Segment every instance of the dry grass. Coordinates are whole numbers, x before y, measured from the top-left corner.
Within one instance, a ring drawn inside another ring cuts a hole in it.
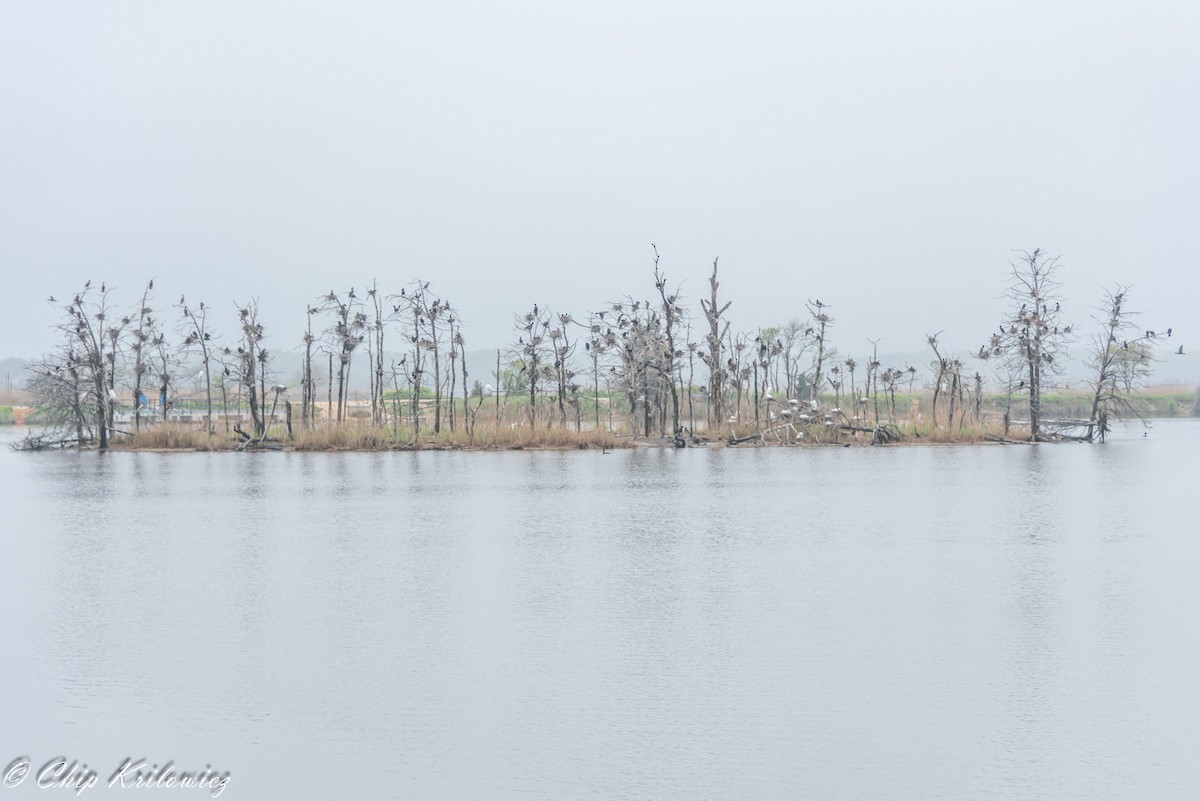
[[[297,430],[292,445],[296,450],[380,450],[410,447],[414,449],[464,449],[487,450],[522,449],[579,449],[632,447],[632,440],[601,431],[586,430],[581,432],[560,428],[531,430],[524,427],[481,425],[470,435],[461,426],[452,431],[445,427],[437,435],[429,428],[423,428],[420,437],[415,442],[410,428],[400,427],[393,438],[391,429],[374,428],[367,424],[352,423],[348,425],[319,427],[311,430]]]
[[[525,427],[481,426],[470,436],[460,428],[453,432],[444,430],[436,436],[430,433],[423,438],[422,447],[472,448],[489,450],[550,448],[555,449],[612,449],[634,447],[634,441],[628,437],[620,437],[604,430],[585,430],[577,432],[572,428],[532,429]]]
[[[936,424],[930,421],[923,421],[913,424],[906,423],[899,426],[907,441],[934,443],[946,443],[965,444],[989,441],[989,437],[1002,437],[1019,440],[1028,438],[1028,431],[1015,426],[1011,427],[1006,437],[1003,422],[988,422],[978,423],[968,420],[961,428],[957,425],[947,426],[943,423]]]
[[[615,449],[635,446],[631,438],[617,436],[605,431],[577,431],[559,428],[531,430],[527,428],[480,426],[472,437],[461,428],[451,433],[447,428],[436,435],[431,430],[423,430],[419,441],[414,442],[410,429],[400,427],[394,436],[391,428],[379,428],[359,421],[340,425],[321,425],[311,429],[295,428],[291,441],[281,426],[272,427],[268,439],[286,449],[302,451],[374,451],[400,449],[465,449],[488,450],[521,449]],[[208,451],[231,450],[241,443],[242,438],[219,431],[211,437],[200,428],[183,424],[162,424],[144,427],[138,434],[117,435],[111,444],[114,450],[193,450]]]
[[[113,450],[185,450],[214,451],[229,450],[236,446],[237,438],[222,431],[209,435],[202,429],[186,424],[169,423],[143,427],[139,433],[124,435],[118,434],[112,438],[110,445]]]
[[[374,451],[401,448],[408,444],[412,436],[404,429],[400,429],[394,439],[391,428],[381,429],[362,422],[355,421],[339,425],[335,424],[321,425],[308,429],[298,427],[294,429],[293,439],[286,445],[300,451]],[[286,441],[286,431],[273,429],[270,436]]]

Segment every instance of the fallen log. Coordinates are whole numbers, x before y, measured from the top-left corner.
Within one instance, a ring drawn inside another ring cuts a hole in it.
[[[989,433],[984,435],[986,440],[997,442],[1004,444],[1024,444],[1028,445],[1033,443],[1027,440],[1018,440],[1012,439]]]

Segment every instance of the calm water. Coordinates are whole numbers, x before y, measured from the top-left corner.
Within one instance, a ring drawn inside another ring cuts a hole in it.
[[[3,512],[0,632],[0,766],[28,754],[36,770],[59,754],[89,764],[105,783],[126,756],[232,775],[222,798],[613,799],[1195,799],[1200,791],[1200,540],[1195,523],[1200,420],[1159,421],[1146,439],[1134,430],[1104,447],[1084,445],[538,453],[246,454],[0,454]],[[136,797],[207,798],[208,790],[137,792]],[[31,778],[5,798],[42,797]],[[100,786],[82,797],[129,797]]]

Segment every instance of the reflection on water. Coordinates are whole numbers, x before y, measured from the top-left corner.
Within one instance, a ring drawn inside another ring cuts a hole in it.
[[[126,755],[232,772],[227,797],[619,798],[1185,798],[1199,783],[1200,704],[1195,688],[1198,546],[1185,506],[1200,424],[1162,421],[1145,440],[1134,432],[1107,445],[637,451],[616,453],[160,454],[0,454],[0,480],[5,485],[0,670],[9,703],[0,748],[10,753],[79,758],[111,771]]]

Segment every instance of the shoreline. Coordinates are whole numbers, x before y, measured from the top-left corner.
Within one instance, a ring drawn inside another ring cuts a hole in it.
[[[501,442],[487,441],[479,443],[448,441],[397,442],[376,440],[370,443],[329,442],[324,444],[273,436],[260,442],[243,440],[220,433],[208,438],[203,431],[165,431],[158,427],[136,436],[145,441],[116,440],[108,447],[109,452],[186,453],[256,452],[315,453],[452,452],[502,452],[523,451],[546,452],[599,451],[604,452],[648,449],[695,450],[786,448],[808,449],[885,447],[982,446],[1089,443],[1083,439],[1068,437],[1034,442],[1022,437],[1023,430],[1014,428],[1009,435],[984,429],[970,431],[961,436],[951,436],[939,430],[935,435],[902,429],[900,438],[878,443],[863,431],[825,439],[812,438],[786,442],[764,441],[760,435],[751,433],[740,441],[699,437],[682,447],[677,446],[674,439],[611,434],[598,438],[585,431],[577,440],[572,437],[577,432],[556,432],[555,441],[540,441],[535,437],[519,442]],[[20,448],[22,437],[14,437],[9,446],[19,450],[56,450],[99,451],[95,446],[54,443],[42,447]],[[1151,419],[1192,419],[1186,416],[1165,416]],[[26,427],[26,437],[34,429]]]

